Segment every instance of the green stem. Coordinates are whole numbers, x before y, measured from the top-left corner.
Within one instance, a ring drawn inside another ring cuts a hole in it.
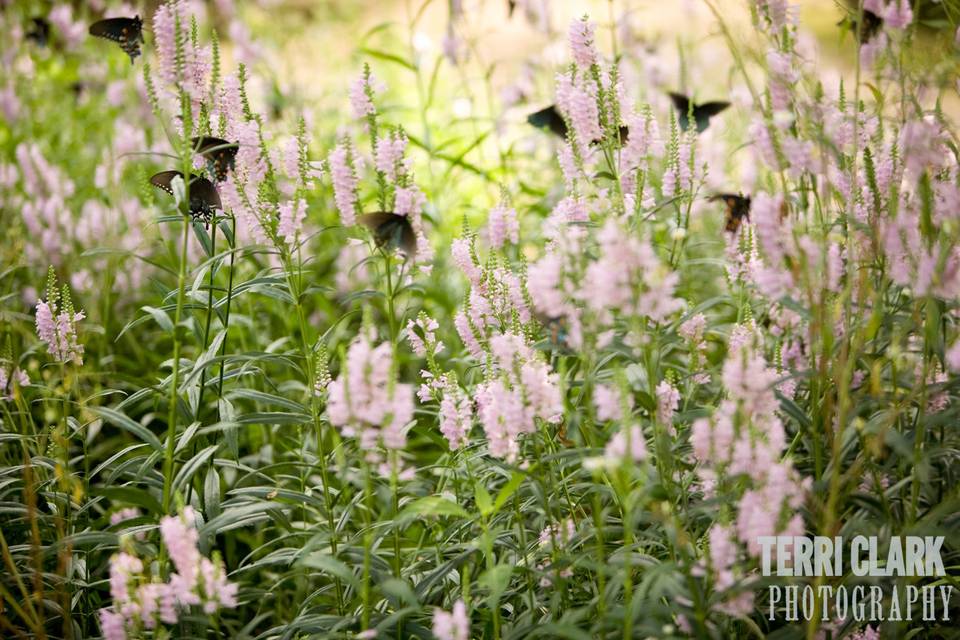
[[[170,386],[168,416],[168,427],[164,468],[164,478],[162,498],[162,510],[164,514],[168,514],[172,495],[172,484],[175,464],[174,460],[177,414],[177,409],[181,343],[179,330],[184,305],[186,272],[187,254],[190,226],[190,219],[185,217],[183,221],[183,230],[178,275],[178,287],[174,320],[173,367]]]

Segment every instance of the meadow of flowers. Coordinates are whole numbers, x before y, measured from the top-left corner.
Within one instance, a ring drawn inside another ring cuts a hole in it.
[[[295,63],[339,90],[317,99],[291,99],[274,72],[270,33],[299,20],[306,4],[286,1],[46,2],[0,0],[0,636],[12,638],[437,638],[958,638],[959,596],[931,620],[858,619],[818,594],[811,619],[790,623],[770,600],[768,585],[880,585],[888,608],[893,588],[935,583],[956,590],[960,569],[960,130],[957,126],[960,6],[950,1],[862,0],[830,6],[831,62],[788,0],[692,0],[683,7],[705,26],[704,37],[684,37],[679,23],[660,40],[642,36],[642,21],[657,5],[611,0],[588,6],[561,25],[547,0],[407,2],[405,15],[349,42],[351,69],[306,58]],[[762,574],[760,536],[877,536],[881,543],[907,535],[944,536],[942,577],[774,577]],[[481,13],[556,44],[498,76],[482,45]],[[143,43],[129,29],[117,44],[88,31],[101,18],[142,17]],[[442,44],[423,47],[421,22],[442,16]],[[525,117],[553,103],[552,126],[536,128]],[[691,96],[683,108],[669,91]]]

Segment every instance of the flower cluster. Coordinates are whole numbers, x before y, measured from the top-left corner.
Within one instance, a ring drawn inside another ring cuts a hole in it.
[[[396,382],[393,346],[389,341],[374,346],[375,335],[365,330],[352,342],[347,352],[339,377],[329,384],[327,412],[331,424],[340,428],[344,436],[357,438],[369,464],[379,465],[380,474],[388,477],[394,472],[399,474],[403,471],[396,462],[385,463],[378,447],[394,453],[401,451],[406,444],[406,429],[413,417],[414,407],[414,391],[412,385]]]
[[[74,310],[69,288],[65,286],[58,292],[55,271],[49,267],[46,300],[40,300],[37,304],[35,324],[39,339],[46,344],[49,353],[56,360],[63,363],[71,362],[79,366],[83,364],[84,347],[78,342],[77,323],[85,318],[83,311],[78,312]]]
[[[520,435],[534,433],[537,429],[537,420],[554,423],[561,421],[563,407],[558,378],[530,347],[522,337],[516,334],[504,333],[491,337],[490,346],[493,364],[490,379],[477,386],[476,393],[479,418],[486,434],[491,455],[513,461],[518,457],[520,450]]]
[[[100,610],[100,625],[106,640],[122,640],[139,637],[164,625],[176,625],[182,615],[196,607],[206,615],[213,615],[221,608],[233,608],[237,606],[237,585],[228,581],[222,563],[202,556],[198,550],[199,534],[196,528],[196,514],[189,506],[176,516],[164,516],[160,522],[161,538],[174,569],[166,582],[144,572],[149,566],[131,552],[121,551],[112,557],[110,563],[110,584],[111,606]]]

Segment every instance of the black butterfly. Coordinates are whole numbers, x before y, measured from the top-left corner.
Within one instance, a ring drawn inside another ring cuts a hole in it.
[[[89,33],[94,36],[111,40],[117,42],[125,53],[129,55],[132,64],[141,53],[139,44],[144,42],[141,19],[138,15],[133,18],[112,18],[101,20],[90,26]]]
[[[235,166],[235,160],[238,150],[238,144],[214,137],[192,138],[191,143],[195,151],[203,155],[207,162],[207,169],[217,182],[223,182],[227,177],[228,171],[233,170]]]
[[[720,101],[714,101],[701,104],[693,104],[693,114],[698,133],[704,131],[709,125],[710,118],[718,114],[730,106],[730,102]],[[681,129],[686,131],[690,125],[689,116],[691,101],[690,97],[670,91],[669,95],[678,113],[678,122]]]
[[[517,4],[516,0],[507,0],[508,10],[508,17],[512,17],[517,5]]]
[[[541,129],[548,130],[561,138],[566,139],[568,131],[565,120],[559,112],[555,105],[551,105],[532,114],[527,117],[527,122],[532,125]],[[620,139],[621,143],[625,141],[629,134],[629,129],[625,126],[620,126]],[[590,142],[597,142],[600,140],[594,140]]]
[[[360,222],[370,230],[378,247],[386,249],[399,250],[409,257],[416,254],[416,236],[408,217],[390,212],[375,212],[360,216]]]
[[[751,201],[751,197],[735,194],[718,194],[709,198],[709,201],[713,201],[722,200],[726,206],[725,231],[735,234],[737,233],[744,219],[749,220],[749,216]]]
[[[222,204],[215,185],[210,181],[200,176],[192,175],[189,187],[189,215],[208,224],[212,219],[216,210],[222,210]],[[182,179],[183,175],[180,171],[171,170],[158,173],[150,177],[150,183],[155,186],[172,195],[174,194],[172,182],[177,177]]]
[[[547,107],[529,115],[527,118],[528,123],[538,128],[550,131],[561,138],[566,138],[567,132],[567,126],[565,121],[554,104]]]
[[[38,46],[43,47],[48,44],[51,28],[49,21],[41,17],[32,17],[33,28],[25,34],[25,39],[34,41]]]
[[[857,34],[860,43],[864,44],[868,42],[879,32],[883,25],[883,19],[876,14],[866,9],[863,9],[863,23],[858,26],[858,21],[855,15],[844,19],[839,22],[838,26],[846,25],[852,31]]]

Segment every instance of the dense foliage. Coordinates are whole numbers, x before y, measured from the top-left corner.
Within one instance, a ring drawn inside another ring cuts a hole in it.
[[[943,585],[955,585],[959,562],[960,146],[947,105],[957,103],[957,8],[946,2],[925,22],[918,2],[867,0],[836,12],[846,69],[828,72],[788,0],[743,0],[753,28],[739,32],[717,0],[703,0],[714,36],[710,55],[689,41],[663,56],[635,37],[629,7],[609,2],[611,26],[576,18],[558,38],[567,45],[561,65],[538,59],[502,88],[479,66],[471,12],[490,12],[552,34],[547,2],[430,3],[409,7],[408,23],[382,25],[363,37],[356,69],[321,68],[345,87],[335,112],[284,99],[236,3],[173,1],[143,12],[143,54],[87,34],[95,20],[137,13],[111,3],[1,2],[0,141],[0,627],[5,638],[483,638],[808,637],[949,637],[960,597],[935,621],[854,622],[818,596],[813,620],[798,625],[768,614],[767,584],[865,584],[905,588],[922,578],[762,577],[758,536],[945,535]],[[441,51],[418,45],[418,22],[438,10],[449,22]],[[529,124],[540,86],[556,107]],[[666,91],[692,87],[702,81],[688,104]],[[708,98],[731,101],[697,111]],[[260,3],[282,16],[284,3]]]

